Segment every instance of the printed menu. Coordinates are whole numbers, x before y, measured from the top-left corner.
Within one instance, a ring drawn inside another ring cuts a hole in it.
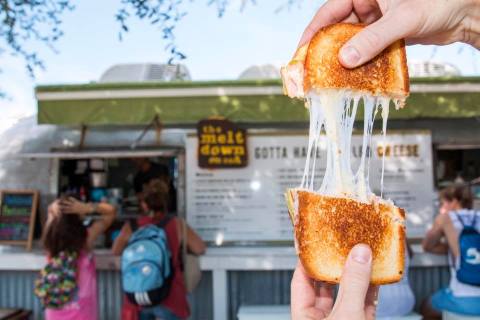
[[[198,139],[193,135],[187,139],[186,161],[187,221],[206,240],[221,244],[227,242],[283,241],[293,239],[292,227],[285,203],[284,194],[286,189],[299,186],[302,179],[307,151],[307,134],[287,135],[249,135],[248,146],[248,166],[244,168],[207,170],[199,167],[197,156]],[[407,212],[407,233],[411,236],[422,235],[433,216],[434,195],[431,144],[431,136],[429,132],[389,133],[384,143],[382,135],[374,135],[372,139],[370,177],[370,184],[372,191],[379,195],[381,190],[382,156],[385,152],[384,186],[383,193],[384,198],[390,198]],[[319,188],[325,169],[326,152],[323,141],[321,150],[317,155],[317,164],[315,172],[314,185]],[[355,134],[352,139],[352,171],[358,168],[362,150],[362,137]]]

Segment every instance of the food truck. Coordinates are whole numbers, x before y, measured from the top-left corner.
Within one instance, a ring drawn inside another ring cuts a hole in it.
[[[93,83],[77,85],[50,85],[36,87],[37,117],[24,119],[0,137],[3,148],[0,161],[1,187],[4,194],[21,190],[32,190],[39,196],[33,200],[37,205],[29,236],[32,249],[23,245],[11,245],[0,231],[0,307],[21,307],[33,311],[35,319],[42,319],[41,305],[33,293],[33,280],[45,261],[38,239],[40,227],[45,218],[47,204],[61,194],[71,194],[87,201],[107,201],[117,206],[118,216],[113,228],[96,246],[101,319],[120,319],[121,289],[118,258],[111,255],[109,248],[116,232],[126,220],[138,215],[139,210],[134,183],[136,173],[135,160],[141,158],[166,168],[171,181],[172,195],[171,213],[185,218],[208,244],[207,253],[201,257],[202,280],[191,299],[192,319],[236,319],[243,305],[289,305],[290,281],[297,259],[294,248],[292,228],[283,197],[286,188],[298,186],[302,178],[308,139],[308,112],[302,101],[284,97],[280,80],[250,81],[241,80],[204,82]],[[378,194],[381,188],[382,158],[385,154],[384,197],[392,199],[407,211],[407,234],[415,254],[411,262],[410,279],[418,304],[427,296],[446,284],[449,278],[447,257],[423,253],[419,244],[436,213],[437,190],[454,181],[474,182],[480,175],[480,78],[457,77],[453,78],[420,78],[411,80],[411,94],[404,109],[390,111],[387,135],[384,139],[376,126],[371,149],[371,187]],[[361,137],[354,134],[351,153],[353,159],[361,157]],[[320,180],[325,167],[320,153],[316,179]],[[473,192],[480,198],[480,190],[472,183]]]

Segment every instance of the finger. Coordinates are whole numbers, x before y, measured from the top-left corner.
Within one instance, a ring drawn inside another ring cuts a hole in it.
[[[341,22],[348,23],[359,23],[360,21],[360,20],[357,15],[353,12],[351,12],[351,14]]]
[[[314,286],[315,284],[316,298],[315,307],[321,311],[323,317],[327,317],[330,313],[332,309],[334,300],[333,296],[334,286],[330,284],[322,282],[315,281]]]
[[[74,204],[79,202],[78,200],[73,197],[69,197],[68,200],[69,203]]]
[[[368,290],[367,293],[365,301],[365,316],[367,320],[372,320],[376,319],[376,307],[378,303],[378,296],[379,286],[371,285]]]
[[[59,206],[60,212],[63,213],[69,213],[73,212],[73,207],[67,204],[63,204]]]
[[[361,0],[359,1],[353,0],[353,9],[360,21],[367,24],[370,24],[377,20],[381,18],[382,13],[376,0]]]
[[[429,45],[435,44],[436,45],[447,45],[455,42],[455,39],[447,37],[445,37],[442,35],[438,35],[436,36],[426,36],[414,38],[406,38],[405,41],[407,45],[412,45],[416,44]]]
[[[351,13],[353,8],[352,4],[352,0],[331,0],[322,5],[306,28],[299,42],[298,47],[300,47],[305,44],[309,42],[318,30],[323,27],[344,20]]]
[[[371,269],[372,255],[371,250],[367,245],[361,244],[357,244],[350,252],[341,277],[338,301],[335,306],[338,312],[344,315],[349,314],[364,313],[364,308],[366,295],[370,284]]]
[[[305,309],[313,308],[315,305],[315,292],[313,282],[307,275],[303,267],[299,261],[294,272],[291,284],[291,307],[292,319],[297,319],[303,314]]]
[[[59,206],[70,206],[74,203],[70,200],[70,198],[62,200],[59,202]]]
[[[405,39],[405,44],[409,46],[412,45],[421,44],[421,39],[413,38],[409,38]]]
[[[339,59],[343,66],[349,68],[353,68],[359,66],[372,59],[388,46],[397,40],[406,37],[410,30],[410,24],[399,21],[402,18],[397,15],[391,15],[389,16],[385,16],[372,24],[369,25],[350,39],[341,49],[339,53]]]

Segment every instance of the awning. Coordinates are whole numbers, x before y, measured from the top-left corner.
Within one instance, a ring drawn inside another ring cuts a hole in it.
[[[266,123],[272,124],[279,123],[307,122],[308,114],[301,100],[284,97],[279,79],[267,81],[239,81],[160,83],[88,84],[84,85],[40,86],[35,89],[38,102],[38,124],[52,124],[65,126],[92,125],[144,125],[150,123],[157,115],[166,126],[176,126],[195,125],[199,120],[214,116],[222,116],[236,122],[257,124]],[[389,114],[391,119],[460,118],[480,117],[480,77],[462,78],[411,79],[411,94],[407,101],[407,107]]]
[[[175,147],[168,147],[145,149],[115,149],[101,148],[101,147],[85,150],[71,149],[55,150],[43,152],[29,153],[19,153],[11,157],[13,158],[42,159],[82,159],[101,158],[105,159],[118,158],[127,158],[150,157],[174,157],[184,152],[183,147]]]

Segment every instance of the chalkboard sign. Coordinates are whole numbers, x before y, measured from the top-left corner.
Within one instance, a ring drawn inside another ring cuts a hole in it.
[[[31,249],[36,214],[38,203],[38,192],[34,190],[4,190],[0,192],[0,244],[14,244],[25,245],[28,251]]]

